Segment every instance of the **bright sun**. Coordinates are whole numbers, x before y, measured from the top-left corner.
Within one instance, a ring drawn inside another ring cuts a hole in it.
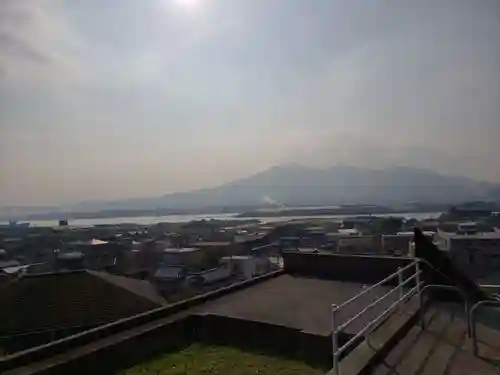
[[[201,4],[203,0],[175,0],[175,3],[180,7],[184,8],[188,10],[195,10],[201,7]]]

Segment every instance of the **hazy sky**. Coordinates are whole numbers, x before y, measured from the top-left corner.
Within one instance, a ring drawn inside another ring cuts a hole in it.
[[[93,199],[151,196],[218,184],[283,163],[294,162],[320,166],[342,164],[376,167],[403,165],[433,168],[440,171],[500,182],[500,2],[496,0],[95,0],[0,0],[0,205],[46,204]]]

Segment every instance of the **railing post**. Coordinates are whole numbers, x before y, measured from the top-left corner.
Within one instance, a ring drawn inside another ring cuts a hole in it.
[[[422,293],[422,289],[420,284],[421,280],[420,275],[421,268],[420,267],[420,262],[418,259],[415,266],[416,268],[416,282],[417,292],[419,303],[420,317],[420,321],[421,329],[423,330],[425,329],[425,325],[424,318],[425,320],[424,311],[424,306]]]
[[[469,301],[468,297],[464,292],[464,301],[465,317],[465,321],[467,333],[467,337],[470,338],[471,332],[469,316]]]
[[[398,277],[398,283],[399,295],[399,299],[402,299],[404,295],[403,288],[403,277],[402,268],[400,267],[398,267],[397,275]]]
[[[481,303],[480,301],[479,303],[477,303],[471,308],[469,322],[470,320],[470,330],[469,328],[470,334],[470,338],[472,341],[472,349],[473,355],[477,357],[478,355],[478,349],[477,340],[476,327],[474,314],[476,310]]]
[[[333,365],[332,369],[333,373],[333,375],[339,375],[338,356],[338,336],[336,320],[337,305],[336,304],[332,304],[331,320],[332,324],[332,349]]]

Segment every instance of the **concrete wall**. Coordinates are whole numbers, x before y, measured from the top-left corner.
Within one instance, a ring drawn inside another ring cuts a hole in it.
[[[285,273],[322,278],[365,283],[376,283],[393,273],[397,271],[398,267],[404,267],[413,261],[409,258],[370,256],[362,256],[338,254],[304,254],[288,252],[283,253]]]
[[[0,338],[0,347],[3,351],[4,355],[11,354],[41,345],[73,335],[79,332],[85,331],[96,327],[96,325],[90,325],[88,326],[83,326],[65,329],[56,329],[39,332],[29,333]]]
[[[331,366],[331,338],[327,336],[320,336],[281,326],[213,315],[190,315],[122,339],[110,345],[89,350],[83,355],[63,361],[36,372],[37,375],[64,375],[68,374],[77,375],[98,374],[107,375],[117,373],[138,364],[146,362],[157,356],[180,350],[191,343],[198,342],[210,345],[225,345],[239,348],[244,350],[300,360],[328,371]],[[341,345],[347,340],[349,336],[341,336],[338,341]]]
[[[114,374],[131,367],[139,363],[143,363],[159,355],[179,350],[189,344],[192,340],[195,322],[192,316],[183,319],[175,320],[169,324],[161,325],[152,329],[142,332],[107,346],[88,350],[85,354],[54,363],[52,366],[48,366],[35,372],[38,375],[65,375],[69,374],[76,375],[107,375]]]
[[[208,314],[198,316],[197,328],[195,340],[202,343],[236,347],[246,350],[289,358],[303,361],[317,367],[324,368],[326,372],[331,368],[332,358],[332,342],[330,336],[322,336],[309,333],[296,329],[273,324]],[[346,342],[349,336],[342,333],[339,338],[340,345]]]

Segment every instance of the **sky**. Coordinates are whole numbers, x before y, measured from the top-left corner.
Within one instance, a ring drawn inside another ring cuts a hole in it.
[[[154,196],[221,184],[286,162],[322,167],[342,164],[374,168],[406,165],[500,183],[500,2],[495,0],[58,0],[0,0],[0,205],[45,205],[79,201]]]

